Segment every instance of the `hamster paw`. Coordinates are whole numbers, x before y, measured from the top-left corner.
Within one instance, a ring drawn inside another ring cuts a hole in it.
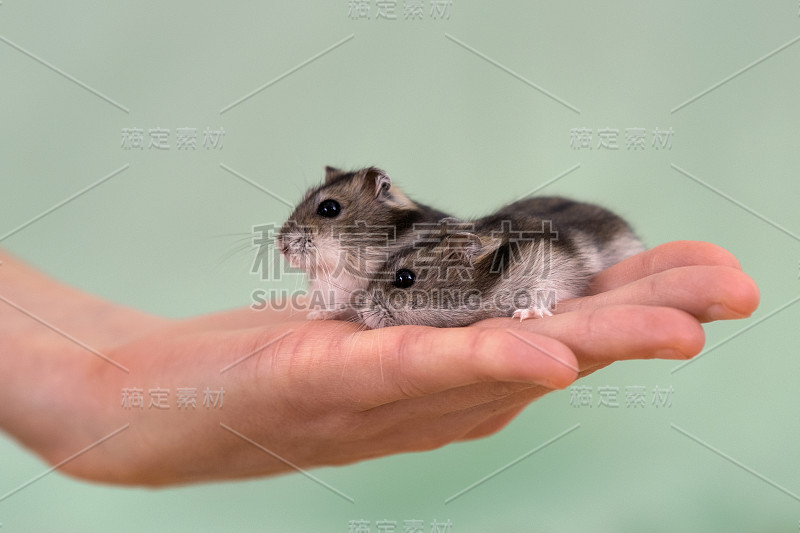
[[[338,313],[334,311],[322,310],[315,310],[307,313],[305,318],[308,320],[330,320],[338,318]]]
[[[528,309],[518,309],[513,312],[512,318],[518,318],[522,321],[529,318],[542,318],[545,316],[552,316],[552,312],[546,308],[533,307]]]

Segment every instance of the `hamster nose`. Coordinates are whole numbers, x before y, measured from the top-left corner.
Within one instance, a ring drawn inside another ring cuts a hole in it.
[[[291,239],[289,235],[285,234],[283,230],[276,236],[275,243],[276,247],[280,252],[285,254],[289,251],[291,243]]]

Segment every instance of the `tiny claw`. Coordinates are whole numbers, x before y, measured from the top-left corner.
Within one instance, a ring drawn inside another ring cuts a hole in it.
[[[535,307],[528,309],[518,309],[513,312],[512,318],[518,318],[519,316],[521,322],[526,319],[531,318],[542,318],[545,316],[552,316],[552,312],[548,309]]]

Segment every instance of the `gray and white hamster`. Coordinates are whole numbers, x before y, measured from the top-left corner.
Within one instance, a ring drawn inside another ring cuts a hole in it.
[[[385,172],[374,167],[348,172],[331,167],[326,167],[324,184],[308,190],[278,234],[276,244],[292,266],[304,270],[309,276],[312,307],[319,304],[322,308],[307,313],[310,319],[347,318],[349,297],[356,290],[365,289],[373,275],[387,260],[390,255],[411,242],[414,225],[425,222],[435,222],[449,215],[443,212],[413,201],[393,183]]]
[[[432,226],[429,234],[393,254],[355,302],[360,322],[371,328],[408,324],[448,327],[464,326],[486,318],[514,316],[521,319],[551,315],[558,301],[584,295],[593,275],[645,249],[625,220],[610,211],[598,206],[558,197],[540,197],[522,200],[508,205],[490,215],[471,222],[448,218]]]

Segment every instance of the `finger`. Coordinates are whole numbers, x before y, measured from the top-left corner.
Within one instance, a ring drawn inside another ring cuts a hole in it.
[[[590,296],[563,301],[558,303],[558,312],[565,312],[623,304],[634,304],[672,307],[686,311],[704,322],[716,320],[747,318],[757,308],[759,301],[759,292],[754,280],[739,270],[724,266],[690,266],[673,268],[631,282],[623,286],[604,292]]]
[[[540,386],[534,386],[523,390],[518,391],[511,395],[496,402],[496,409],[488,415],[486,419],[482,421],[462,436],[460,440],[471,440],[486,437],[499,431],[507,425],[532,402],[552,391]],[[581,371],[579,378],[585,377],[609,365],[611,363],[603,363]]]
[[[574,354],[561,343],[552,339],[526,333],[522,339],[502,331],[480,332],[473,328],[448,328],[444,329],[404,326],[361,333],[364,341],[376,339],[383,380],[375,391],[374,401],[380,403],[405,398],[422,397],[471,384],[501,382],[543,385],[551,389],[565,388],[577,378],[578,366]],[[365,355],[374,362],[376,353],[370,349]]]
[[[497,411],[490,413],[488,417],[463,435],[460,440],[471,440],[489,436],[501,430],[532,402],[552,391],[540,386],[534,386],[524,390],[520,390],[495,403],[503,406]],[[611,363],[605,363],[580,371],[579,379],[589,375],[608,366]]]
[[[326,353],[322,356],[313,336],[309,335],[296,348],[293,364],[302,367],[304,358],[312,354],[314,368],[336,368],[336,388],[345,391],[361,410],[404,399],[418,398],[478,383],[505,382],[542,385],[551,389],[565,388],[577,377],[577,361],[571,351],[558,341],[525,332],[513,336],[501,329],[477,328],[449,328],[443,329],[415,326],[399,326],[355,333],[341,337],[333,346],[328,338]]]
[[[423,401],[418,399],[381,406],[367,413],[367,424],[374,428],[376,423],[381,427],[372,438],[387,439],[400,435],[404,438],[403,445],[412,447],[416,450],[431,449],[455,441],[469,440],[488,436],[502,429],[529,404],[550,391],[540,386],[535,386],[517,393],[507,398],[465,409],[433,416],[420,416],[418,412],[408,408],[408,404]],[[387,428],[381,422],[385,420],[404,420],[399,424],[393,424]],[[427,438],[421,440],[420,435],[424,433]]]
[[[502,405],[500,401],[518,397],[520,393],[529,394],[531,390],[537,391],[537,397],[552,391],[554,387],[550,384],[533,384],[529,382],[509,381],[491,380],[429,393],[423,396],[402,398],[401,401],[388,402],[378,406],[387,417],[392,419],[404,416],[408,411],[419,417],[437,418],[455,412],[482,407],[486,407],[492,411],[500,409]],[[571,377],[576,377],[580,371],[575,361],[564,361],[546,346],[548,338],[543,342],[541,337],[524,331],[506,331],[509,335],[549,357],[563,367],[562,370],[571,370]],[[569,385],[571,381],[559,387]]]
[[[535,397],[541,396],[553,390],[539,385],[503,382],[488,382],[448,390],[422,397],[401,400],[380,405],[366,411],[380,420],[400,420],[406,418],[412,418],[416,420],[441,420],[454,414],[470,413],[471,426],[462,431],[467,431],[473,426],[494,415],[520,403],[522,397],[529,398],[536,390]]]
[[[500,430],[532,401],[549,392],[541,387],[535,386],[527,391],[518,393],[513,400],[505,400],[479,405],[472,408],[439,414],[435,416],[423,416],[408,406],[424,400],[416,399],[384,405],[361,414],[364,418],[364,427],[370,427],[373,431],[368,437],[370,446],[382,441],[381,447],[398,447],[406,451],[421,451],[433,449],[452,442],[485,436]]]
[[[484,420],[464,434],[459,440],[472,440],[486,437],[496,433],[505,427],[519,414],[527,407],[528,403],[521,405],[516,405],[498,414],[491,415],[488,419]]]
[[[524,322],[513,321],[518,329],[509,331],[509,335],[516,335],[524,342],[535,343],[540,337],[532,337],[525,329],[538,328],[538,332],[561,339],[571,347],[580,360],[580,377],[588,375],[618,360],[640,358],[685,358],[700,352],[703,345],[704,333],[698,322],[686,313],[670,308],[622,306],[614,308],[604,308],[598,311],[585,311],[568,315],[558,315],[544,319]],[[494,419],[496,414],[522,407],[552,390],[538,385],[521,387],[513,383],[486,383],[447,391],[421,399],[381,406],[381,412],[389,418],[399,418],[410,412],[419,417],[431,418],[442,417],[461,410],[481,411],[487,420]],[[502,416],[493,423],[487,421],[487,427],[475,432],[481,435],[501,426]],[[484,327],[507,324],[508,319],[492,319],[479,324]]]
[[[478,329],[491,328],[509,328],[531,332],[560,341],[569,347],[577,357],[582,371],[619,360],[659,358],[672,359],[686,359],[701,352],[705,338],[702,327],[695,318],[683,311],[668,307],[655,307],[636,305],[620,305],[589,309],[521,322],[510,318],[498,318],[485,320],[474,324]]]
[[[696,241],[676,241],[663,244],[636,255],[619,263],[600,273],[593,279],[590,290],[593,294],[610,290],[647,276],[674,268],[697,265],[724,266],[741,270],[738,260],[727,250],[711,243]]]
[[[398,452],[423,451],[432,450],[459,440],[476,426],[484,422],[487,416],[482,409],[467,409],[433,417],[418,417],[414,412],[393,412],[399,411],[393,403],[360,414],[362,418],[361,427],[370,428],[362,434],[355,434],[354,446],[358,448],[367,448],[371,450],[370,455],[376,457]]]

